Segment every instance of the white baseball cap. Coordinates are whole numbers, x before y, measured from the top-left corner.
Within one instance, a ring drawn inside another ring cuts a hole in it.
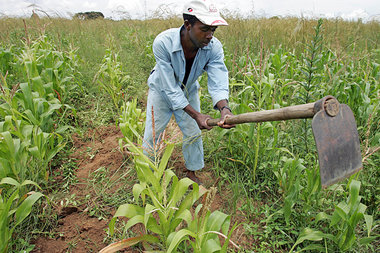
[[[228,24],[220,15],[219,11],[215,4],[212,1],[208,0],[192,0],[187,2],[184,6],[183,14],[193,15],[197,18],[204,24],[212,26],[223,26],[221,25],[227,26]]]

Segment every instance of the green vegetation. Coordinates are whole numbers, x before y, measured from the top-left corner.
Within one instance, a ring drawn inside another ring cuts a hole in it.
[[[146,80],[155,63],[151,46],[156,35],[167,28],[181,26],[181,19],[134,21],[42,19],[0,19],[0,213],[2,217],[0,225],[0,252],[30,250],[30,239],[39,233],[49,232],[47,227],[54,226],[54,221],[46,217],[51,211],[43,211],[43,207],[58,199],[76,182],[74,161],[66,159],[72,148],[72,133],[81,136],[89,129],[116,123],[124,136],[119,142],[121,152],[128,150],[124,163],[135,170],[121,172],[120,181],[112,182],[105,167],[101,167],[94,171],[88,184],[93,188],[99,202],[88,204],[89,213],[101,219],[111,220],[109,236],[103,235],[109,243],[129,238],[123,245],[116,243],[118,247],[140,243],[147,249],[187,252],[223,252],[228,251],[251,252],[375,252],[379,245],[380,94],[380,24],[376,22],[367,23],[336,20],[311,20],[291,18],[246,20],[231,17],[228,27],[218,28],[215,35],[224,44],[226,64],[230,72],[230,104],[235,114],[276,108],[315,101],[327,95],[332,95],[352,109],[358,126],[364,167],[360,172],[348,179],[325,189],[320,186],[318,159],[309,120],[300,120],[239,125],[230,130],[216,128],[204,134],[206,171],[214,174],[216,188],[229,200],[222,210],[209,211],[209,203],[215,196],[215,188],[203,191],[187,179],[181,179],[169,168],[173,144],[168,142],[166,152],[162,151],[161,163],[153,164],[142,153],[140,147],[144,122],[147,85]],[[216,117],[220,116],[212,108],[207,89],[207,75],[200,78],[202,111]],[[230,224],[239,224],[248,240],[236,241],[233,234],[237,227]],[[63,182],[60,187],[52,178],[59,168],[63,169]],[[144,235],[139,235],[129,229],[134,225],[142,223]],[[122,181],[124,189],[112,192],[112,186]],[[240,251],[226,243],[230,239],[240,244]],[[130,218],[125,225],[116,220],[120,215]],[[36,225],[39,218],[51,224],[44,227]],[[117,210],[114,219],[104,208]],[[244,220],[237,219],[237,213],[243,214]],[[66,202],[76,202],[70,195]]]
[[[211,204],[215,195],[216,189],[212,188],[207,191],[203,187],[201,188],[189,178],[184,178],[178,181],[178,178],[171,169],[167,169],[167,164],[174,148],[174,144],[168,144],[161,159],[153,159],[157,162],[153,163],[143,152],[142,148],[136,147],[127,137],[128,149],[136,155],[135,163],[135,167],[140,183],[134,185],[133,189],[133,193],[136,204],[125,204],[119,207],[110,223],[110,230],[111,236],[114,232],[115,222],[117,217],[125,217],[129,219],[124,229],[124,233],[133,226],[139,223],[144,224],[144,229],[143,234],[137,237],[122,241],[110,246],[112,248],[121,249],[122,246],[128,247],[139,242],[147,242],[159,245],[158,249],[162,249],[166,252],[175,252],[184,241],[190,243],[193,252],[226,252],[229,239],[234,229],[229,232],[230,218],[231,217],[219,211],[210,212]],[[205,193],[206,196],[203,202],[197,206],[193,214],[190,212],[191,208]],[[223,236],[226,240],[223,247],[217,235]],[[138,205],[141,197],[142,206]],[[185,246],[183,250],[188,251],[189,249]],[[154,215],[158,214],[158,220]]]

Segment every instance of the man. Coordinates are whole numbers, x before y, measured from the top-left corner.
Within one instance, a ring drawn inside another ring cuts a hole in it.
[[[205,70],[208,75],[208,90],[211,96],[214,108],[221,112],[221,120],[218,125],[223,128],[230,128],[234,126],[223,123],[224,119],[232,114],[228,104],[229,85],[228,80],[228,72],[224,62],[224,55],[222,45],[213,35],[217,27],[221,25],[228,25],[226,21],[221,17],[218,10],[213,3],[208,0],[194,0],[185,4],[183,13],[184,25],[179,28],[171,29],[163,32],[157,36],[153,44],[153,52],[156,60],[156,64],[148,80],[149,90],[147,104],[147,116],[144,137],[144,150],[151,150],[153,146],[152,111],[152,106],[154,113],[154,135],[157,143],[159,137],[166,127],[173,113],[183,135],[183,153],[188,177],[197,183],[201,183],[194,171],[204,168],[203,147],[200,129],[212,129],[206,122],[211,116],[200,113],[200,102],[198,94],[199,86],[197,79]]]

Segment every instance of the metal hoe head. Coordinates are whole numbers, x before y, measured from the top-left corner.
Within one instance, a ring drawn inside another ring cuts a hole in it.
[[[319,159],[321,183],[323,187],[331,185],[359,171],[362,167],[362,161],[360,147],[359,137],[354,116],[350,108],[344,104],[340,104],[333,96],[328,96],[315,103],[314,111],[317,111],[312,120],[312,127],[318,153]]]

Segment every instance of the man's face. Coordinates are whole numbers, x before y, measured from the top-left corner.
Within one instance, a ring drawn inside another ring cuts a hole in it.
[[[208,45],[210,42],[217,27],[218,26],[212,26],[206,25],[198,21],[192,26],[190,24],[190,31],[189,29],[190,38],[191,42],[198,48],[202,48]]]

